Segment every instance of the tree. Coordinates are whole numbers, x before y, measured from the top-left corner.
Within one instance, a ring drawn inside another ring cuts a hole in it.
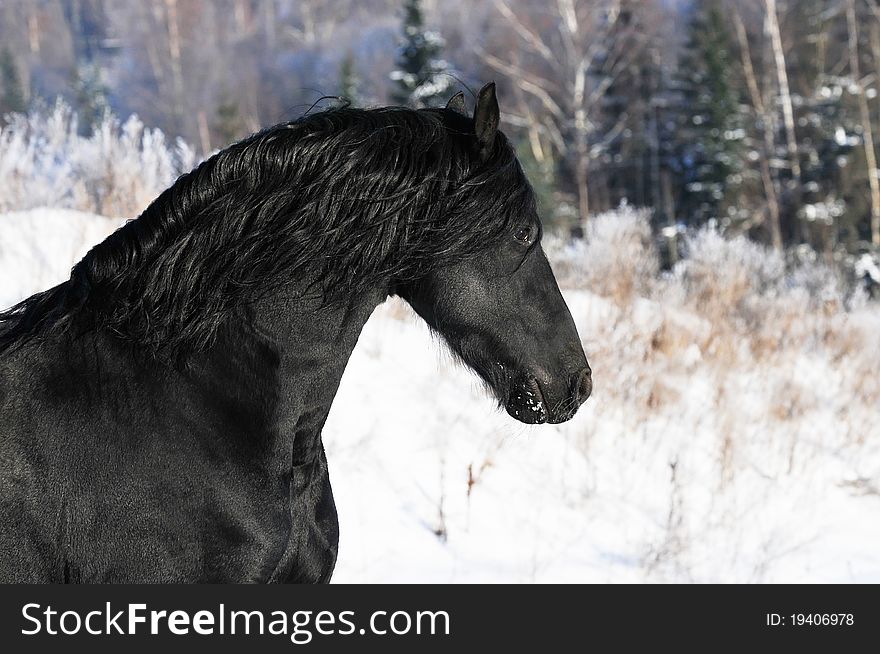
[[[540,161],[536,158],[532,149],[526,140],[522,140],[516,143],[516,149],[519,161],[531,185],[536,197],[538,210],[545,225],[553,227],[557,221],[553,211],[555,203],[556,186],[555,173],[552,162],[547,159]]]
[[[425,29],[419,0],[404,0],[403,36],[396,60],[396,68],[389,77],[396,83],[392,95],[392,101],[398,104],[416,108],[440,105],[444,103],[452,93],[456,81],[450,73],[451,66],[441,56],[445,41],[438,32]]]
[[[109,107],[108,98],[108,90],[103,81],[100,67],[96,64],[85,63],[75,68],[72,73],[74,97],[74,107],[79,117],[79,125],[81,130],[87,131],[102,118]]]
[[[349,51],[340,63],[339,74],[339,89],[338,94],[352,105],[358,107],[361,103],[359,88],[360,82],[355,65],[353,54]]]
[[[599,0],[591,2],[564,0],[548,5],[522,2],[514,6],[512,0],[492,0],[497,17],[494,36],[479,55],[514,90],[517,116],[504,116],[509,122],[522,124],[529,132],[529,140],[538,161],[548,156],[557,162],[559,186],[573,192],[575,209],[566,212],[577,221],[586,221],[594,208],[608,208],[613,201],[607,185],[603,188],[596,180],[601,173],[597,161],[605,163],[619,138],[624,138],[631,118],[626,106],[621,112],[617,98],[626,96],[621,91],[634,82],[631,78],[635,61],[644,54],[646,43],[652,39],[657,20],[652,12],[662,11],[653,3],[639,3],[632,0]]]
[[[798,239],[831,256],[840,239],[848,240],[848,233],[855,237],[858,228],[856,216],[863,215],[862,210],[873,198],[868,198],[863,185],[871,168],[864,167],[857,148],[861,132],[858,115],[846,100],[852,91],[863,88],[840,73],[845,62],[851,63],[850,39],[853,35],[841,7],[829,4],[828,0],[801,0],[786,10],[787,26],[784,35],[787,45],[787,63],[790,70],[800,176],[800,192],[791,195],[797,202],[792,226],[797,228]]]
[[[800,0],[796,2],[738,2],[731,11],[746,89],[752,114],[749,124],[754,126],[745,165],[753,167],[752,174],[759,178],[764,191],[747,195],[747,202],[755,211],[751,226],[763,225],[774,247],[806,243],[830,256],[842,241],[852,248],[858,239],[859,226],[871,200],[865,188],[870,185],[869,169],[857,151],[864,129],[851,98],[860,99],[854,93],[864,89],[867,99],[873,91],[844,73],[852,67],[853,41],[858,39],[846,14],[846,3],[826,0]]]
[[[741,68],[745,80],[752,111],[753,121],[759,134],[752,144],[750,155],[758,161],[763,192],[763,202],[758,202],[759,206],[754,212],[754,217],[751,222],[756,225],[769,224],[770,241],[777,250],[783,247],[781,228],[780,188],[778,176],[771,167],[770,162],[776,149],[775,119],[771,108],[760,87],[753,60],[751,47],[747,31],[739,9],[734,6],[732,14],[741,61]]]
[[[18,72],[14,58],[8,48],[3,48],[0,52],[0,118],[3,114],[15,112],[22,112],[26,109],[26,105]]]
[[[236,99],[231,96],[227,89],[222,89],[215,114],[215,119],[212,125],[213,131],[218,138],[220,144],[224,146],[242,137],[245,130],[244,122],[242,118],[239,105]]]
[[[860,71],[858,40],[858,26],[856,12],[855,0],[847,0],[846,9],[846,17],[848,29],[848,47],[850,75],[858,102],[859,114],[862,130],[862,140],[866,161],[871,201],[870,225],[871,241],[874,246],[880,246],[880,181],[878,177],[877,162],[869,104],[863,78]]]
[[[678,142],[684,186],[680,205],[683,213],[691,222],[702,223],[709,219],[719,219],[723,224],[746,217],[738,214],[739,200],[743,179],[745,124],[739,93],[740,84],[732,51],[732,41],[719,0],[712,0],[697,7],[688,27],[688,36],[680,66],[682,72],[681,85],[684,100]]]

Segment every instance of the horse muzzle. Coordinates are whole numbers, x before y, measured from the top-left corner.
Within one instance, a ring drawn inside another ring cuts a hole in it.
[[[560,384],[556,379],[542,383],[534,376],[528,376],[515,386],[504,406],[510,416],[526,424],[540,424],[544,423],[557,424],[570,420],[576,413],[578,409],[591,395],[593,386],[591,370],[588,366],[568,376],[567,383]]]

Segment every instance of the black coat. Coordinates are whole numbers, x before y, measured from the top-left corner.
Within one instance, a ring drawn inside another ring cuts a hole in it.
[[[94,330],[76,338],[65,334],[6,353],[0,363],[0,582],[316,582],[329,580],[335,563],[338,539],[337,518],[320,434],[345,365],[364,322],[382,297],[378,294],[343,307],[317,309],[279,300],[262,301],[255,311],[243,312],[223,328],[214,347],[180,366],[150,361],[124,342]]]

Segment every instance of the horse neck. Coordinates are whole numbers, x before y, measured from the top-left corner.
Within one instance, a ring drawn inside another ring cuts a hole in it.
[[[293,436],[293,465],[301,465],[311,461],[321,448],[321,432],[345,368],[363,327],[372,312],[388,295],[384,289],[377,289],[328,304],[323,303],[319,297],[304,298],[292,288],[255,303],[251,320],[254,332],[264,339],[277,355],[274,396],[278,398],[274,413],[275,425],[281,434]]]

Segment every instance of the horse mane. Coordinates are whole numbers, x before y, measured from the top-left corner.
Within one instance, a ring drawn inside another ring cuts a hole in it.
[[[534,209],[534,197],[508,141],[499,133],[493,152],[483,158],[474,155],[473,123],[450,109],[357,109],[345,107],[323,111],[263,130],[210,157],[159,195],[140,216],[118,229],[73,267],[69,281],[31,297],[0,314],[0,354],[28,340],[67,330],[77,317],[155,353],[184,354],[209,347],[229,312],[299,277],[314,279],[327,303],[358,292],[382,280],[415,281],[430,268],[474,255],[511,228],[511,221]]]

